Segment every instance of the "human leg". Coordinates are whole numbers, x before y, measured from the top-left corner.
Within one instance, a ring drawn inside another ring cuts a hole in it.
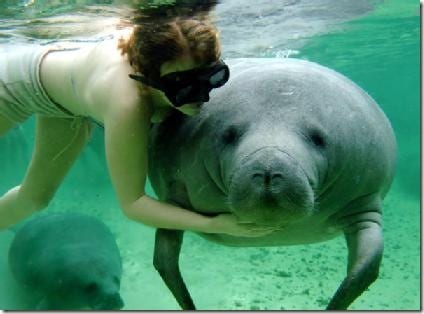
[[[46,207],[84,146],[90,134],[90,125],[88,121],[81,118],[71,119],[51,117],[39,116],[37,122],[34,151],[31,161],[25,176],[20,186],[13,188],[0,198],[0,230],[8,227],[20,221],[33,213]]]

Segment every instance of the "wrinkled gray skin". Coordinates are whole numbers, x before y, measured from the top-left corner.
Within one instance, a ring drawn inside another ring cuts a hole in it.
[[[123,302],[119,294],[122,270],[120,254],[114,238],[110,231],[101,221],[86,215],[70,213],[59,213],[45,215],[34,219],[25,224],[16,234],[9,251],[9,264],[12,272],[17,280],[40,296],[39,302],[37,306],[37,310],[74,310],[83,309],[106,310],[115,310],[123,308]]]
[[[347,275],[326,309],[345,309],[377,278],[383,247],[381,227],[381,203],[393,179],[396,153],[395,140],[389,121],[369,95],[345,77],[329,69],[313,63],[294,59],[230,59],[231,79],[225,86],[214,91],[198,116],[192,117],[176,115],[153,128],[150,153],[150,179],[159,198],[207,215],[225,212],[234,213],[240,220],[281,227],[282,229],[264,237],[254,238],[235,237],[221,234],[202,234],[206,239],[230,246],[271,246],[296,245],[324,241],[344,234],[348,248]],[[178,258],[182,241],[182,231],[157,229],[154,265],[183,309],[196,308],[179,273]]]

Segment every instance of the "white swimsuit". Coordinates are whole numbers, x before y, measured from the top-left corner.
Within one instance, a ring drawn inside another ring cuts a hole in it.
[[[73,114],[52,100],[47,94],[40,80],[40,65],[43,58],[49,51],[60,50],[55,46],[48,45],[44,46],[40,45],[29,44],[27,45],[0,45],[0,114],[15,123],[22,123],[33,114],[37,114],[56,117],[75,118]]]

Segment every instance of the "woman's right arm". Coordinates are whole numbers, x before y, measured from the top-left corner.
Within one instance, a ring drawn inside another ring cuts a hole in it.
[[[197,232],[227,234],[235,236],[254,237],[265,235],[275,230],[274,228],[257,226],[253,224],[239,224],[235,216],[231,214],[220,214],[214,217],[205,216],[167,203],[158,201],[146,195],[143,195],[126,210],[126,214],[130,219],[141,222],[145,224],[156,228],[160,228],[184,230],[189,230]]]
[[[204,216],[186,209],[153,199],[144,194],[148,163],[147,156],[148,137],[151,113],[149,108],[138,103],[122,104],[118,107],[110,109],[104,120],[106,157],[112,182],[120,204],[125,214],[130,218],[156,228],[187,230],[209,233],[223,233],[238,236],[259,236],[267,234],[274,230],[267,227],[260,227],[253,224],[238,224],[235,216],[230,214],[223,214],[213,217]]]

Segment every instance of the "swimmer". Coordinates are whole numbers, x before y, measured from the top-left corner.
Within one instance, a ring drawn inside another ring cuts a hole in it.
[[[233,215],[227,213],[209,217],[155,199],[145,194],[148,158],[148,140],[151,123],[160,123],[175,109],[187,115],[198,114],[201,105],[208,106],[209,91],[225,84],[229,77],[229,69],[220,58],[220,43],[217,29],[207,16],[176,17],[160,23],[137,24],[118,31],[110,38],[93,43],[58,42],[45,45],[7,46],[0,47],[0,137],[32,115],[36,115],[35,145],[31,161],[21,184],[8,190],[0,199],[0,230],[11,226],[34,213],[46,208],[89,138],[92,120],[104,126],[105,152],[109,174],[121,208],[128,218],[155,228],[165,228],[207,233],[218,233],[236,236],[255,237],[269,234],[273,229],[248,222],[241,222]]]

